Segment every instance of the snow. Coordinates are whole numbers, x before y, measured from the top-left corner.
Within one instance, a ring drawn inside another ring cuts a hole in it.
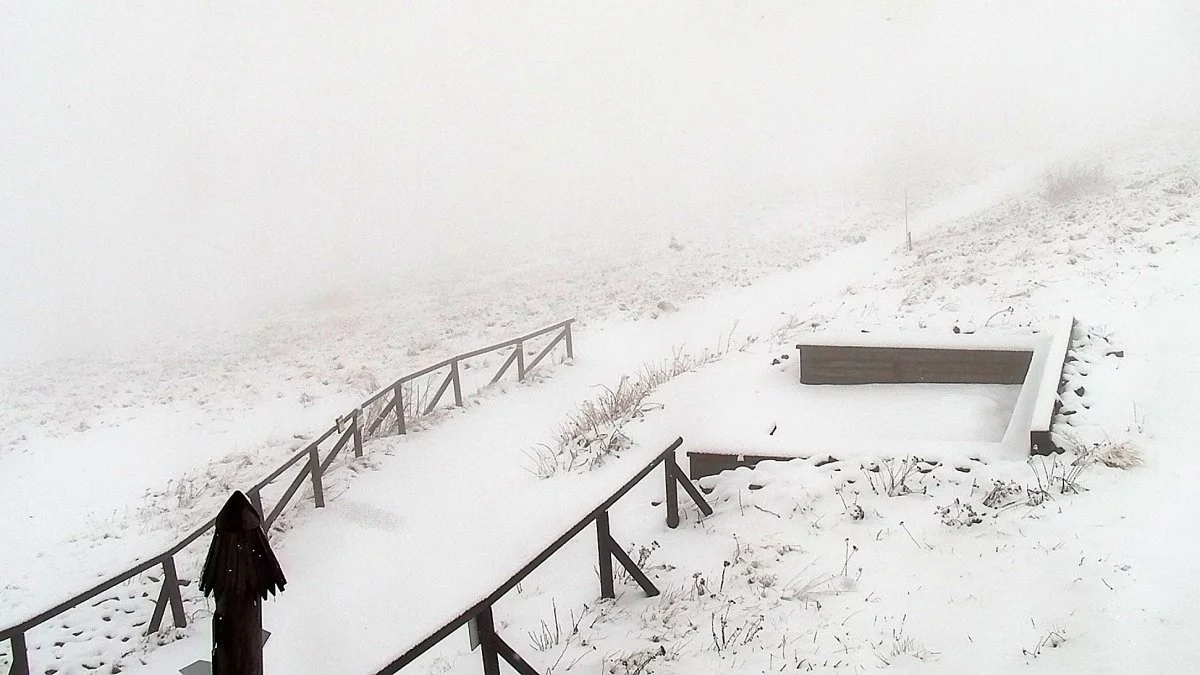
[[[458,309],[425,321],[448,329],[428,350],[385,334],[389,312],[360,308],[277,327],[280,337],[240,352],[184,352],[157,366],[97,362],[66,375],[20,371],[6,380],[5,433],[14,439],[0,458],[0,489],[32,502],[4,514],[4,532],[20,531],[22,545],[4,547],[0,625],[27,615],[63,587],[177,535],[187,519],[145,519],[138,496],[188,472],[240,479],[239,457],[258,454],[246,475],[276,462],[387,379],[359,374],[371,355],[392,375],[562,317],[564,307],[597,301],[576,332],[574,362],[553,367],[527,385],[504,385],[468,398],[466,410],[445,412],[411,435],[369,442],[365,459],[339,464],[326,486],[327,508],[297,507],[274,536],[289,588],[265,606],[268,668],[287,673],[365,672],[394,657],[511,573],[678,434],[690,450],[725,432],[732,439],[796,433],[804,414],[856,425],[863,434],[912,434],[890,466],[883,447],[818,467],[812,462],[770,462],[703,480],[717,512],[705,520],[689,508],[677,532],[662,524],[661,481],[650,479],[613,508],[613,536],[643,560],[664,595],[648,600],[627,583],[615,602],[596,602],[593,541],[583,535],[496,605],[500,630],[539,670],[633,672],[638,659],[651,661],[644,673],[757,672],[782,666],[934,672],[1182,672],[1196,661],[1199,593],[1192,487],[1200,460],[1192,451],[1193,413],[1200,405],[1196,260],[1200,254],[1200,155],[1177,143],[1170,151],[1115,149],[1108,163],[1112,191],[1052,206],[1034,192],[999,193],[938,218],[917,218],[911,253],[890,233],[864,228],[865,242],[828,244],[796,269],[766,273],[779,250],[743,245],[738,269],[720,270],[711,263],[719,246],[659,247],[615,270],[580,263],[571,282],[555,288],[540,274],[500,311],[465,302],[470,292],[445,291]],[[1071,451],[1057,459],[969,461],[1001,429],[1002,410],[1046,407],[1003,388],[937,390],[908,400],[870,388],[784,421],[767,409],[801,402],[795,375],[769,362],[819,330],[838,334],[996,325],[1027,331],[1069,313],[1077,317],[1076,343],[1054,432]],[[525,452],[550,440],[580,401],[678,348],[695,352],[724,342],[734,347],[722,361],[664,384],[651,398],[662,406],[628,427],[635,445],[594,473],[534,478]],[[88,628],[82,639],[55,648],[59,622],[29,633],[35,664],[80,673],[84,662],[121,663],[124,672],[170,673],[207,653],[208,604],[186,589],[191,628],[126,647],[114,647],[96,611],[72,619]],[[1040,476],[1060,476],[1089,448],[1125,441],[1141,447],[1146,465],[1123,470],[1092,463],[1078,477],[1080,492],[1038,494]],[[414,672],[477,672],[478,660],[458,633],[413,667]],[[958,459],[911,474],[895,497],[880,489],[879,479],[909,453],[927,459],[943,451]],[[578,629],[541,652],[530,635],[553,623],[551,600],[563,623],[583,616]],[[156,584],[139,582],[122,589],[121,610],[148,615]],[[225,484],[215,478],[189,506],[196,517],[209,515]],[[671,279],[640,276],[658,256],[680,254]],[[916,409],[966,416],[961,427],[936,425]],[[495,312],[513,313],[532,324],[480,327]],[[34,538],[24,519],[49,508],[39,526],[62,526]],[[1015,487],[1006,504],[982,506],[996,485]],[[107,481],[117,492],[89,513],[87,500]],[[351,324],[364,329],[355,344],[332,339]],[[777,402],[763,385],[777,382],[793,387]],[[98,406],[78,432],[84,400]],[[699,405],[707,381],[722,395]],[[880,420],[869,419],[886,404],[899,406]],[[679,311],[653,309],[667,295]],[[195,555],[181,574],[196,579]],[[103,386],[75,388],[77,377]]]

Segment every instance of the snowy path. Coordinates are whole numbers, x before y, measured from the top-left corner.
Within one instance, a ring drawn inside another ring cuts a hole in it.
[[[267,662],[287,673],[367,672],[384,664],[491,591],[562,531],[579,519],[674,438],[675,429],[638,429],[638,439],[647,439],[627,458],[591,475],[540,481],[527,472],[526,450],[551,439],[564,418],[601,385],[614,386],[619,378],[680,348],[692,352],[714,347],[736,325],[734,345],[743,337],[769,335],[785,318],[778,308],[806,307],[814,297],[835,292],[865,271],[875,269],[895,244],[879,240],[849,248],[796,272],[777,275],[749,288],[725,291],[654,321],[612,322],[582,331],[576,338],[576,361],[537,385],[516,387],[429,430],[368,445],[368,454],[388,453],[376,472],[357,476],[344,495],[334,495],[325,510],[306,512],[282,538],[276,550],[289,580],[288,590],[265,607],[265,624],[274,634],[267,646]],[[146,672],[170,673],[207,653],[207,633],[203,631],[151,654]],[[355,645],[348,652],[334,645]]]

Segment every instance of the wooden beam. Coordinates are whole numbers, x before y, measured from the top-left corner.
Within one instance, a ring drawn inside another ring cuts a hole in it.
[[[530,371],[538,365],[550,352],[556,345],[564,339],[564,333],[559,333],[552,341],[545,346],[525,368],[526,372]]]
[[[459,363],[457,360],[452,363],[451,370],[454,399],[456,407],[463,407],[463,401]]]
[[[324,508],[324,503],[322,477],[322,469],[318,446],[312,445],[310,451],[310,471],[312,486],[314,493],[314,503],[317,508]]]
[[[627,571],[641,587],[648,597],[654,597],[659,595],[659,591],[649,578],[637,565],[621,547],[610,536],[609,545],[609,549],[612,555],[618,560]]]
[[[612,553],[611,549],[613,542],[609,532],[609,520],[607,510],[596,516],[595,522],[599,568],[599,578],[601,590],[601,597],[609,599],[615,598],[615,593],[612,563]]]
[[[12,653],[12,661],[9,671],[9,675],[30,675],[26,640],[23,632],[14,634],[10,638],[10,642]]]
[[[489,605],[481,610],[474,618],[478,636],[483,667],[484,675],[500,675],[499,662],[494,640],[495,630],[491,606]]]
[[[353,414],[353,447],[355,458],[361,458],[363,454],[362,419],[362,408],[356,408]]]
[[[516,343],[516,357],[518,372],[518,379],[523,382],[525,378],[526,372],[524,348],[524,342],[522,341]]]
[[[521,675],[541,675],[531,666],[509,645],[498,634],[493,633],[492,638],[494,642],[494,649],[509,665]]]
[[[263,524],[264,530],[268,530],[299,488],[302,483],[307,477],[312,465],[311,461],[305,463],[302,469],[280,499],[275,505]]]
[[[668,466],[668,471],[675,476],[677,482],[682,485],[693,501],[705,516],[712,516],[713,510],[695,484],[689,479],[675,461],[673,454],[666,459]]]
[[[516,359],[520,350],[514,349],[509,355],[489,384],[494,384],[498,382]]]
[[[674,471],[672,471],[672,461],[669,459],[663,462],[664,470],[665,486],[666,523],[669,529],[676,529],[680,522],[680,518],[678,502],[678,478]]]
[[[424,414],[428,415],[435,409],[441,398],[455,379],[456,372],[453,367],[447,374],[441,385],[424,411]]]

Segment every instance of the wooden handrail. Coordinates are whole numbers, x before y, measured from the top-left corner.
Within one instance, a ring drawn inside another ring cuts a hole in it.
[[[555,553],[587,527],[607,513],[608,509],[659,466],[666,464],[668,476],[684,482],[688,493],[698,500],[703,512],[710,515],[713,511],[675,464],[675,453],[684,441],[678,437],[674,442],[648,462],[639,472],[620,487],[600,504],[577,522],[484,598],[467,610],[442,626],[378,671],[376,675],[392,675],[422,655],[432,647],[488,609]],[[673,528],[679,523],[677,515],[672,519],[668,510],[668,524]]]
[[[385,396],[389,391],[398,390],[402,384],[448,366],[453,369],[445,384],[453,384],[456,403],[462,405],[457,363],[463,360],[515,345],[557,330],[563,331],[546,350],[565,339],[569,356],[573,356],[570,328],[575,319],[568,319],[512,339],[452,357],[403,377],[372,395],[352,412],[340,418],[341,423],[351,418],[351,429],[339,434],[340,423],[336,423],[317,438],[292,455],[280,466],[254,485],[249,491],[261,494],[261,490],[302,460],[306,460],[303,468],[283,496],[273,507],[268,522],[272,522],[293,498],[305,478],[312,478],[315,500],[319,506],[324,505],[321,490],[321,475],[344,446],[351,434],[354,438],[356,457],[361,454],[362,426],[366,421],[359,412]],[[128,580],[160,565],[174,567],[173,556],[209,532],[216,521],[213,517],[171,547],[50,608],[6,628],[0,628],[0,642],[11,641],[14,664],[26,663],[24,634],[29,630],[63,613]],[[320,461],[320,445],[335,435],[340,435],[336,445],[324,461]],[[403,417],[403,409],[397,409],[397,414]],[[399,429],[405,429],[402,421]]]

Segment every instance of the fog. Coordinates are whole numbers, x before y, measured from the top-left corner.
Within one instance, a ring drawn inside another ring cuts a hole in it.
[[[259,313],[327,291],[405,282],[447,262],[469,274],[473,262],[682,229],[726,222],[745,209],[844,193],[864,177],[901,186],[913,175],[1095,143],[1131,130],[1193,116],[1200,96],[1200,14],[1191,2],[1082,3],[880,3],[851,10],[838,3],[563,2],[183,3],[0,2],[0,348],[6,361],[103,351],[143,339],[252,320]]]

